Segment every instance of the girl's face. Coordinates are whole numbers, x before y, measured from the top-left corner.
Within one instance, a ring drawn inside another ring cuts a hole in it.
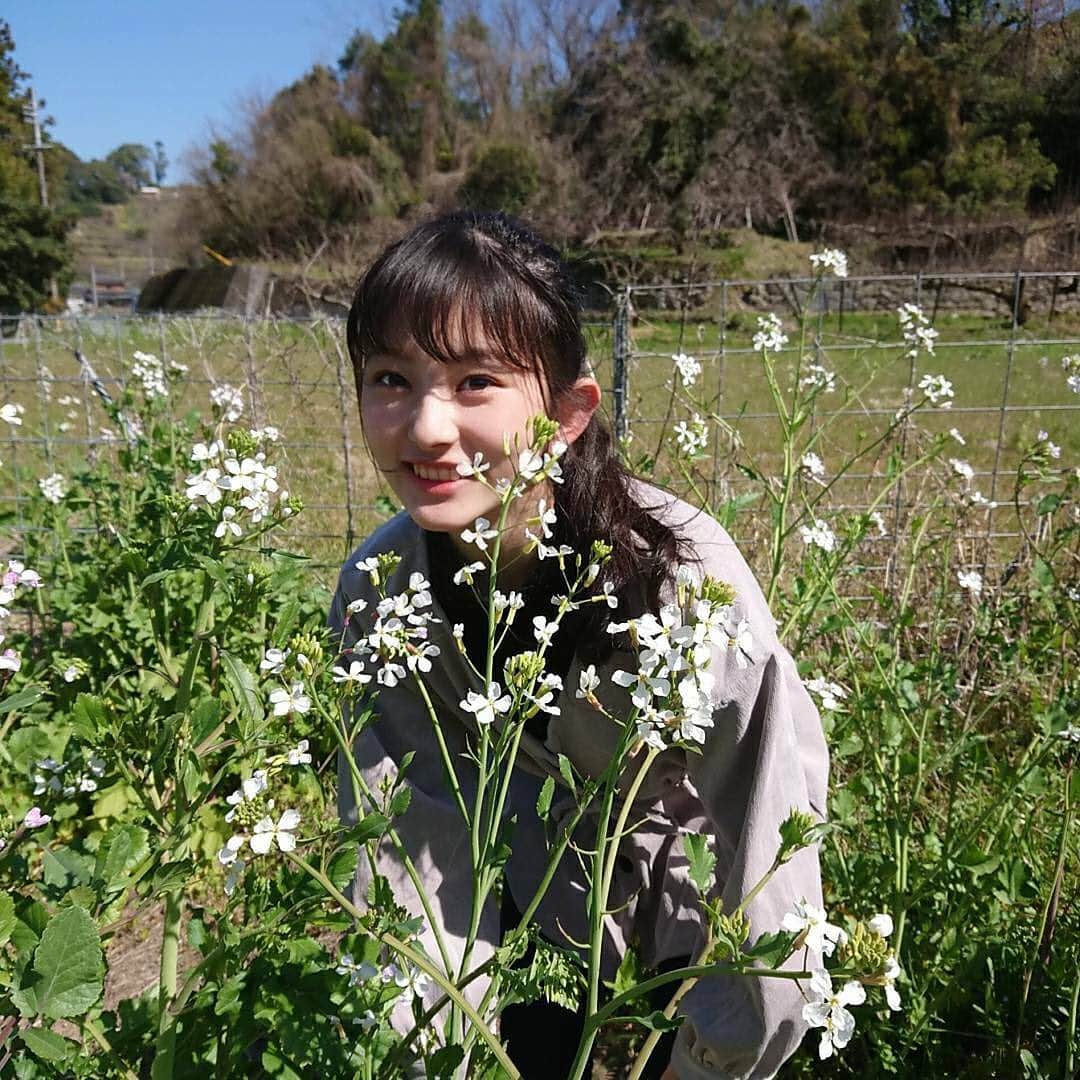
[[[499,478],[513,478],[513,463],[504,452],[504,437],[524,449],[528,444],[528,420],[545,409],[544,397],[537,374],[508,366],[495,352],[484,349],[482,335],[476,335],[478,350],[462,359],[444,364],[432,358],[411,340],[390,354],[372,355],[365,363],[360,403],[365,438],[376,464],[413,520],[425,530],[449,533],[464,553],[459,534],[483,516],[496,523],[500,498],[476,478],[458,476],[456,466],[472,462],[477,453],[491,466],[485,477],[493,485]],[[531,493],[511,506],[519,524],[534,511],[536,494]]]

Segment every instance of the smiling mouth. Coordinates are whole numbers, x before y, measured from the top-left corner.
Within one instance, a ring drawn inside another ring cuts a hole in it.
[[[439,482],[446,482],[461,479],[456,468],[436,468],[413,463],[410,467],[415,475],[424,480]]]

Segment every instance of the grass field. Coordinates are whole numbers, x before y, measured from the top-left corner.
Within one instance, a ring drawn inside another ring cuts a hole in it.
[[[393,507],[364,454],[342,325],[336,322],[249,321],[177,315],[173,318],[52,320],[0,342],[0,394],[25,406],[24,425],[0,430],[0,458],[15,483],[3,493],[5,512],[18,517],[16,491],[49,472],[68,472],[88,455],[109,452],[100,434],[108,419],[80,372],[74,349],[79,348],[108,387],[120,384],[137,349],[189,366],[189,378],[173,412],[209,414],[209,389],[220,382],[245,387],[245,418],[253,425],[274,424],[284,433],[282,477],[307,505],[290,538],[297,547],[330,568]],[[887,427],[909,384],[927,373],[942,373],[954,383],[953,408],[926,413],[920,422],[924,431],[959,429],[967,444],[948,451],[975,468],[974,486],[991,499],[1009,498],[1010,474],[1023,448],[1042,430],[1062,448],[1062,467],[1080,459],[1079,398],[1066,387],[1060,360],[1080,348],[1080,318],[1032,322],[1013,332],[1009,320],[948,313],[939,318],[936,356],[907,359],[894,314],[850,313],[818,317],[808,329],[809,358],[837,373],[837,391],[819,398],[817,451],[829,468]],[[737,495],[746,481],[736,462],[751,462],[767,476],[780,465],[779,427],[759,357],[751,349],[757,314],[741,310],[722,319],[639,311],[632,326],[627,400],[631,459],[654,458],[653,476],[680,488],[669,454],[673,424],[695,410],[721,417],[737,431],[741,450],[732,436],[714,431],[707,457],[694,464],[695,475],[712,498]],[[610,322],[594,321],[587,328],[592,362],[611,404],[613,330]],[[829,491],[832,506],[859,506],[869,479],[883,464],[870,456]],[[692,391],[673,386],[673,352],[693,354],[704,366]],[[781,382],[795,380],[798,333],[791,318],[784,321],[792,341],[776,367]]]

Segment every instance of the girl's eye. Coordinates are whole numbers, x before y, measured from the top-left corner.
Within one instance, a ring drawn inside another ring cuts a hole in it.
[[[480,374],[469,375],[463,382],[462,385],[466,390],[477,391],[484,390],[496,385],[495,380],[488,375]]]
[[[406,386],[407,382],[403,376],[398,372],[387,370],[374,372],[370,379],[370,385],[378,387],[397,387]]]

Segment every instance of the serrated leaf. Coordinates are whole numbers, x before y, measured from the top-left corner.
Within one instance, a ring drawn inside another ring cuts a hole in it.
[[[344,892],[352,883],[355,877],[359,855],[359,847],[355,844],[350,844],[335,854],[327,869],[327,876],[339,891]]]
[[[14,992],[11,999],[24,1016],[42,1014],[51,1019],[75,1016],[86,1012],[100,997],[103,986],[104,968],[99,934],[88,912],[79,906],[61,910],[49,920],[34,954],[33,967],[39,978],[32,987]]]
[[[194,560],[207,574],[210,578],[219,584],[227,586],[231,583],[228,569],[223,562],[203,554],[195,554]]]
[[[101,842],[97,854],[94,876],[108,887],[117,888],[136,865],[147,857],[149,851],[147,830],[139,826],[128,824],[117,824],[110,828]]]
[[[152,878],[152,890],[154,894],[159,894],[172,891],[185,883],[195,871],[193,860],[185,859],[176,862],[172,862],[158,867]]]
[[[16,922],[14,903],[10,895],[6,893],[0,893],[0,946],[5,945],[10,938]]]
[[[767,967],[777,967],[790,953],[794,935],[781,931],[763,934],[753,945],[743,949],[744,955],[755,959],[763,963]]]
[[[388,816],[392,819],[400,816],[404,814],[410,805],[412,796],[412,789],[410,785],[406,784],[401,784],[394,792],[387,809]]]
[[[36,687],[26,687],[0,701],[0,715],[26,708],[32,705],[43,696],[43,689]]]
[[[717,858],[709,846],[707,837],[703,834],[687,834],[683,839],[685,851],[688,859],[690,880],[700,895],[705,896],[712,887],[714,880],[713,874]]]
[[[362,843],[380,836],[385,832],[390,823],[388,818],[380,813],[370,813],[345,830],[341,840],[345,842]]]
[[[98,743],[109,726],[107,713],[101,698],[80,692],[72,709],[70,720],[74,732],[80,741],[93,745]]]
[[[550,809],[554,793],[555,785],[553,777],[549,776],[544,781],[537,799],[536,808],[537,815],[542,818],[546,817]]]
[[[104,819],[121,816],[124,812],[132,799],[129,794],[130,789],[126,781],[119,781],[108,788],[102,790],[94,801],[93,816],[98,819]]]
[[[61,1061],[67,1058],[78,1048],[78,1044],[55,1032],[44,1028],[27,1028],[20,1031],[20,1037],[25,1046],[36,1056],[47,1061]]]

